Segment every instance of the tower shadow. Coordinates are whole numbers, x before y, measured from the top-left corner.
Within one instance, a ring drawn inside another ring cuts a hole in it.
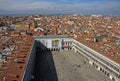
[[[45,46],[41,43],[37,41],[36,45],[37,43],[37,49],[36,47],[37,51],[35,65],[35,71],[34,69],[35,73],[34,75],[35,75],[34,79],[35,77],[35,81],[58,81],[57,73],[56,70],[53,58],[52,53],[50,50],[48,50],[46,46]]]

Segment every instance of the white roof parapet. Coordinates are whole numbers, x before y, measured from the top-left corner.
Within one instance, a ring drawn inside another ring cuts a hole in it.
[[[74,41],[78,43],[79,43],[79,44],[92,52],[105,59],[108,63],[113,64],[118,67],[120,67],[120,64],[119,64],[112,60],[107,57],[106,57],[98,52],[90,48],[79,42],[75,40]]]
[[[42,36],[34,36],[34,39],[43,38],[69,38],[69,37],[62,35],[53,35],[55,36],[51,35],[46,35]]]

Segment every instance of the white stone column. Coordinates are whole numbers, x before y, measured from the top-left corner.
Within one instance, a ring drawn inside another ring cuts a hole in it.
[[[113,77],[111,75],[108,77],[112,80]]]
[[[98,66],[97,70],[100,71],[100,67]]]
[[[91,61],[88,62],[92,65],[93,65],[93,62]]]

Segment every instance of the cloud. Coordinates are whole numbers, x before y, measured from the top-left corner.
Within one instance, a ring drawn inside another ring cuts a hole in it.
[[[51,13],[92,13],[90,12],[97,13],[108,13],[106,14],[111,13],[109,14],[113,13],[118,14],[116,13],[120,14],[120,9],[119,11],[120,7],[120,1],[118,0],[103,0],[97,1],[99,0],[92,0],[90,3],[90,0],[70,0],[72,1],[66,0],[61,0],[55,1],[57,0],[50,0],[52,1],[48,0],[0,0],[0,12],[6,11],[9,12],[22,12],[20,13],[27,12],[32,12],[32,11],[36,12]]]
[[[13,2],[6,0],[4,1],[0,1],[0,10],[11,11],[21,11],[35,9],[39,9],[40,8],[45,9],[52,6],[54,4],[47,2],[42,2],[44,1],[40,2],[30,2],[32,3],[28,2],[23,2],[25,1],[21,2],[16,1],[18,0],[13,0]]]

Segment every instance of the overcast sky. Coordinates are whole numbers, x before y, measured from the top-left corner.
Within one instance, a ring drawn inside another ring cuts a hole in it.
[[[115,15],[120,16],[120,0],[0,0],[0,14],[93,14],[110,15]]]

